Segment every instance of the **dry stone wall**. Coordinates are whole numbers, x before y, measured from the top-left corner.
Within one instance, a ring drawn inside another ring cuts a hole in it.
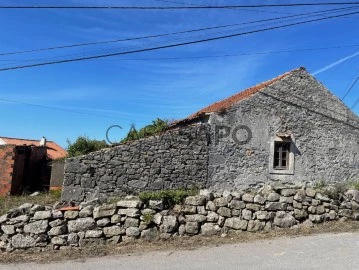
[[[74,201],[78,202],[98,198],[102,200],[112,197],[118,197],[133,194],[137,194],[142,191],[147,190],[204,188],[207,180],[208,154],[210,139],[210,129],[208,125],[191,126],[178,130],[169,131],[161,135],[147,138],[91,153],[87,155],[66,160],[64,178],[62,198],[65,201]]]
[[[150,201],[145,203],[137,199],[127,200],[122,200],[109,204],[97,204],[96,201],[82,203],[79,207],[62,208],[58,209],[39,205],[25,204],[0,217],[0,250],[9,252],[18,249],[36,248],[41,249],[65,249],[103,244],[114,244],[131,241],[140,238],[148,240],[167,239],[174,237],[198,235],[211,236],[225,234],[232,230],[236,230],[253,232],[278,228],[291,228],[303,226],[312,226],[317,223],[341,219],[359,220],[359,190],[350,190],[343,194],[336,194],[337,200],[332,199],[323,193],[311,188],[284,188],[266,186],[257,192],[247,193],[241,191],[217,193],[212,193],[207,190],[200,191],[200,195],[187,197],[184,202],[166,210],[162,201]]]

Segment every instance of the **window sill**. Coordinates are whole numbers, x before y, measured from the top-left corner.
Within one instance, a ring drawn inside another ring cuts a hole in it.
[[[273,174],[288,175],[294,175],[294,170],[289,169],[285,170],[278,169],[280,170],[274,169],[270,169],[270,172],[268,173]]]

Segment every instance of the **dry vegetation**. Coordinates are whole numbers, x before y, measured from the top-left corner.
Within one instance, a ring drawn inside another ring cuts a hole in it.
[[[46,205],[52,206],[55,202],[59,201],[61,196],[61,191],[50,191],[48,192],[42,192],[38,195],[32,197],[28,195],[9,196],[1,197],[0,195],[0,215],[2,215],[9,211],[11,209],[18,207],[24,203],[28,203]]]
[[[140,240],[130,243],[122,243],[115,246],[111,245],[103,246],[97,246],[67,250],[49,250],[41,252],[32,250],[22,251],[19,250],[9,254],[5,253],[0,254],[0,263],[34,262],[38,263],[59,262],[65,260],[83,260],[90,257],[99,257],[101,256],[127,254],[128,255],[151,251],[166,251],[170,252],[178,250],[187,250],[206,247],[211,247],[226,244],[235,244],[252,241],[271,240],[280,237],[295,237],[323,233],[359,232],[359,222],[351,221],[344,222],[336,221],[330,222],[318,225],[312,228],[286,229],[279,229],[268,232],[258,232],[254,233],[246,232],[234,232],[229,234],[225,237],[216,236],[212,237],[195,236],[191,237],[179,237],[169,240],[163,241],[159,240],[152,242],[147,242]]]

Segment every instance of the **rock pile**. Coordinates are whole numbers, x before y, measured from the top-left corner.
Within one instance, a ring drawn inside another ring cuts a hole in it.
[[[311,188],[302,189],[266,187],[256,193],[246,193],[241,191],[218,194],[203,190],[196,196],[187,197],[182,205],[176,205],[170,209],[165,209],[162,201],[151,201],[145,203],[137,199],[133,200],[121,200],[115,203],[107,204],[99,204],[95,201],[82,203],[79,207],[70,207],[57,209],[26,203],[0,217],[0,250],[7,251],[36,247],[41,248],[65,249],[74,247],[131,241],[138,238],[142,238],[147,240],[166,239],[177,236],[200,234],[206,236],[211,236],[226,233],[230,230],[240,230],[252,232],[263,230],[269,230],[277,227],[286,228],[297,226],[310,226],[314,223],[342,219],[359,220],[359,190],[350,190],[340,196],[335,200]]]

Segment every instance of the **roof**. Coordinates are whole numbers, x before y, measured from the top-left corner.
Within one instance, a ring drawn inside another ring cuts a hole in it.
[[[281,80],[295,72],[301,70],[306,70],[302,67],[297,69],[287,72],[272,79],[261,83],[239,92],[227,98],[220,101],[214,103],[210,105],[183,119],[173,123],[173,126],[177,125],[177,124],[189,122],[202,116],[207,113],[218,112],[222,111],[231,107],[236,103],[249,97],[256,93]]]
[[[53,160],[65,157],[67,154],[66,150],[54,142],[52,141],[46,141],[47,153],[48,157]],[[19,146],[26,145],[31,146],[29,145],[39,146],[40,140],[25,139],[6,137],[0,137],[0,141],[2,141],[6,143],[6,144],[10,144]]]

